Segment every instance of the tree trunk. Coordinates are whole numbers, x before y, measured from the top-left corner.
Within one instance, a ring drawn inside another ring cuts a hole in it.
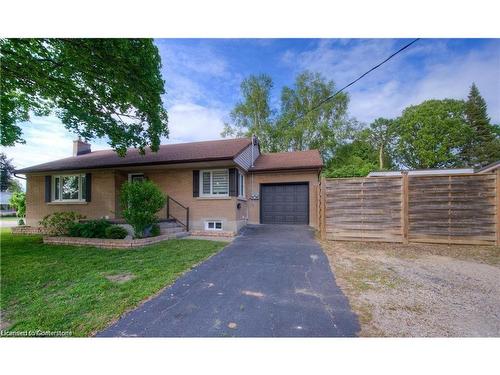
[[[384,148],[382,144],[379,149],[379,169],[382,170],[383,168],[383,152]]]

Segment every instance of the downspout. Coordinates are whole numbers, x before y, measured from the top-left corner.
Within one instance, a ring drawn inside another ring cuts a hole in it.
[[[251,154],[251,168],[255,167],[254,166],[254,148],[255,138],[255,134],[252,135]],[[253,173],[252,171],[251,178],[251,196],[255,195],[254,194],[254,186]]]

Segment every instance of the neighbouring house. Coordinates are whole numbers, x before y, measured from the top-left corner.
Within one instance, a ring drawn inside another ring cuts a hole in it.
[[[454,168],[432,169],[411,170],[401,171],[403,170],[393,171],[374,171],[369,173],[367,177],[390,177],[401,176],[404,172],[411,176],[422,176],[453,175],[458,175],[481,174],[493,173],[500,168],[500,161],[497,161],[478,169],[470,168]]]
[[[260,153],[259,141],[256,137],[165,145],[161,145],[158,152],[147,151],[143,156],[135,149],[129,149],[125,157],[119,157],[113,150],[91,151],[90,145],[80,140],[74,141],[72,157],[62,159],[18,170],[15,174],[23,174],[27,177],[26,190],[26,225],[38,226],[41,219],[48,214],[59,211],[76,211],[90,218],[121,219],[120,188],[125,181],[148,179],[156,183],[169,197],[167,207],[158,214],[161,219],[175,218],[184,223],[188,223],[190,232],[202,232],[214,234],[235,234],[248,223],[303,224],[318,228],[318,191],[319,177],[323,164],[318,150],[277,153]]]
[[[0,216],[11,216],[16,214],[16,210],[14,208],[10,203],[10,200],[12,196],[12,192],[8,191],[0,191]]]

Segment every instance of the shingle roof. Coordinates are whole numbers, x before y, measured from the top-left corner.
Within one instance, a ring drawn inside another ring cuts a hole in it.
[[[323,164],[320,154],[317,150],[310,150],[306,151],[285,152],[279,153],[265,153],[260,155],[254,163],[254,167],[250,168],[251,171],[284,170],[291,169],[318,169],[322,168]]]
[[[231,160],[236,156],[244,149],[251,144],[251,139],[247,138],[240,138],[238,139],[233,139],[186,143],[165,145],[161,145],[158,152],[146,151],[146,155],[141,155],[137,149],[129,149],[125,157],[120,157],[112,150],[95,151],[87,154],[62,159],[17,170],[15,173],[25,174],[26,173],[67,170],[89,169],[113,167],[143,165],[168,164],[202,161]]]

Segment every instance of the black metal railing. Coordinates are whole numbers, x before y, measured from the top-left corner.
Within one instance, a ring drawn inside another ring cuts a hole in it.
[[[185,227],[186,231],[189,231],[189,208],[183,205],[174,199],[167,195],[166,212],[167,219],[174,219],[178,222]]]

